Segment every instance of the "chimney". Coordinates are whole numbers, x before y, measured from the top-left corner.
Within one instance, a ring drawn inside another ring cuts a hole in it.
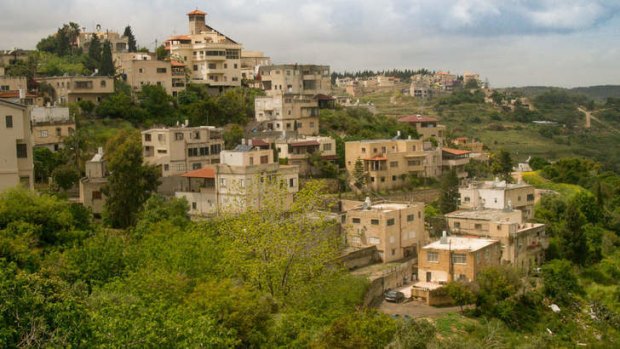
[[[440,240],[440,244],[448,244],[447,232],[444,229],[442,232],[442,236]]]

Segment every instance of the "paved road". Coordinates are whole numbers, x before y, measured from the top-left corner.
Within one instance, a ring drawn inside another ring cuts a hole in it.
[[[429,306],[422,302],[418,301],[410,301],[403,303],[394,303],[383,301],[379,307],[379,310],[387,314],[392,315],[398,314],[399,316],[407,315],[413,318],[435,318],[447,313],[455,313],[460,311],[460,307],[435,307]]]

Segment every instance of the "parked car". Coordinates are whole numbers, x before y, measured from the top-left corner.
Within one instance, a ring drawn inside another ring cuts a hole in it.
[[[405,295],[401,292],[392,290],[387,292],[386,291],[384,299],[389,302],[392,302],[399,303],[405,300]]]

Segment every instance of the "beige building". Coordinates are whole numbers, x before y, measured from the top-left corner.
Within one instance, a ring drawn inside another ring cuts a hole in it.
[[[465,167],[470,161],[470,156],[471,152],[467,150],[456,149],[444,147],[442,149],[442,171],[445,172],[455,170],[456,174],[459,179],[463,179],[467,177],[468,173],[466,172]]]
[[[153,59],[152,55],[145,53],[122,53],[116,55],[115,61],[117,73],[121,74],[123,80],[129,84],[134,92],[140,92],[143,86],[148,85],[157,85],[163,87],[168,94],[172,96],[172,69],[171,62]]]
[[[408,183],[408,176],[425,177],[437,177],[441,175],[441,149],[433,147],[431,143],[413,139],[400,140],[388,139],[374,140],[351,141],[345,143],[345,167],[351,179],[355,171],[355,165],[358,159],[362,162],[367,184],[371,190],[389,190],[401,188]]]
[[[0,92],[13,91],[18,91],[20,90],[27,91],[27,81],[26,77],[21,76],[17,77],[7,76],[4,73],[4,67],[0,67]]]
[[[189,34],[170,37],[165,43],[165,47],[170,53],[172,59],[184,63],[190,74],[191,83],[206,84],[216,91],[221,91],[225,88],[241,86],[241,45],[223,34],[207,25],[205,21],[206,13],[199,10],[195,10],[188,13],[189,25]]]
[[[249,80],[255,80],[259,67],[271,65],[271,58],[264,55],[264,53],[259,51],[253,51],[241,50],[241,73],[242,79]],[[258,85],[257,88],[261,88]]]
[[[492,209],[499,209],[510,208],[520,210],[523,214],[524,221],[531,220],[534,216],[535,190],[533,186],[523,183],[512,184],[497,180],[494,181],[472,182],[465,187],[459,188],[460,198],[459,209],[479,209],[483,208]]]
[[[197,215],[211,215],[225,213],[243,212],[247,209],[268,209],[274,205],[284,207],[290,206],[293,202],[294,194],[299,190],[298,167],[291,165],[280,165],[274,161],[272,149],[261,149],[248,144],[243,144],[230,151],[221,151],[220,156],[220,163],[182,174],[187,180],[175,193],[176,197],[183,197],[190,203],[190,214]]]
[[[346,236],[347,246],[355,248],[361,248],[375,246],[379,252],[382,261],[386,263],[417,255],[420,247],[428,241],[424,226],[424,203],[405,203],[383,202],[371,203],[369,198],[364,202],[358,202],[353,208],[346,210],[343,226]]]
[[[472,139],[465,137],[458,137],[452,140],[452,144],[461,148],[469,150],[473,153],[475,153],[480,154],[484,152],[484,145],[483,143],[472,138]]]
[[[185,90],[188,80],[189,72],[186,68],[184,63],[173,60],[169,63],[171,63],[171,80],[172,96],[177,97],[178,93]]]
[[[287,94],[308,95],[313,96],[319,94],[331,95],[331,82],[330,67],[322,65],[313,65],[286,64],[282,65],[260,66],[259,73],[262,88],[268,96],[279,96]]]
[[[464,72],[463,75],[463,85],[465,86],[471,81],[475,81],[479,87],[482,87],[482,82],[478,73],[470,72]]]
[[[309,137],[266,139],[255,139],[251,141],[253,145],[268,149],[272,147],[276,150],[278,160],[286,163],[290,165],[294,165],[299,166],[299,175],[307,175],[312,174],[313,169],[309,159],[312,154],[319,153],[322,159],[330,161],[337,161],[336,144],[334,139],[330,137],[316,136]]]
[[[54,91],[52,96],[49,96],[54,103],[58,103],[64,105],[81,101],[90,101],[96,104],[100,102],[107,96],[114,93],[114,79],[110,77],[96,76],[65,76],[61,77],[47,77],[37,78],[37,82],[50,85]]]
[[[161,176],[165,177],[182,174],[188,171],[202,168],[207,165],[219,163],[220,159],[220,153],[224,148],[224,142],[221,129],[210,126],[191,127],[181,126],[180,127],[164,128],[156,128],[142,131],[143,156],[146,163],[161,167]]]
[[[418,279],[424,283],[428,283],[443,284],[452,281],[475,281],[477,274],[486,267],[500,265],[501,251],[501,243],[497,240],[478,238],[449,236],[451,237],[443,237],[439,240],[425,246],[421,249],[418,260]]]
[[[280,95],[255,98],[255,119],[260,125],[260,129],[264,131],[274,131],[281,134],[286,133],[300,135],[315,136],[319,134],[319,106],[318,101],[309,95],[284,94]]]
[[[1,100],[0,101],[0,165],[0,191],[20,184],[28,188],[32,189],[34,184],[33,175],[33,155],[32,138],[30,122],[30,108],[23,105]]]
[[[95,34],[103,45],[104,41],[109,41],[111,44],[112,53],[122,53],[128,51],[128,37],[120,35],[118,32],[106,30],[107,31],[102,31],[98,25],[96,32],[87,32],[84,30],[80,31],[77,41],[78,47],[82,48],[85,53],[87,53],[90,46],[90,42]]]
[[[446,214],[449,229],[453,234],[482,237],[499,240],[502,248],[502,262],[528,271],[533,267],[541,264],[544,259],[544,251],[548,245],[544,224],[528,223],[524,222],[521,211],[513,210],[481,209],[483,210],[461,210]]]
[[[71,118],[68,107],[51,107],[34,107],[31,112],[32,131],[34,140],[34,147],[45,147],[53,151],[57,151],[62,148],[65,137],[72,135],[76,129],[75,121]]]
[[[443,141],[446,136],[446,126],[438,124],[438,120],[436,118],[423,116],[419,115],[409,115],[407,116],[400,117],[398,121],[403,123],[407,123],[415,127],[416,130],[422,139],[426,140],[432,138],[436,139],[440,145],[443,144]]]
[[[96,153],[91,160],[86,162],[85,167],[86,176],[80,180],[79,187],[79,201],[86,207],[90,208],[95,215],[101,215],[103,212],[106,198],[102,191],[103,187],[107,184],[107,179],[108,173],[102,147],[101,149],[99,147],[97,155]]]

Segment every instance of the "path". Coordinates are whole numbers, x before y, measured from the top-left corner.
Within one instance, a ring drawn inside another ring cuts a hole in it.
[[[588,111],[581,107],[578,107],[578,110],[583,113],[585,114],[585,128],[589,128],[588,129],[591,127],[591,123],[592,111]]]
[[[460,307],[457,306],[453,307],[434,307],[427,305],[423,302],[419,301],[409,301],[405,303],[392,303],[383,301],[378,309],[384,313],[391,315],[409,316],[413,318],[436,318],[444,314],[451,313],[456,313],[460,312]]]

